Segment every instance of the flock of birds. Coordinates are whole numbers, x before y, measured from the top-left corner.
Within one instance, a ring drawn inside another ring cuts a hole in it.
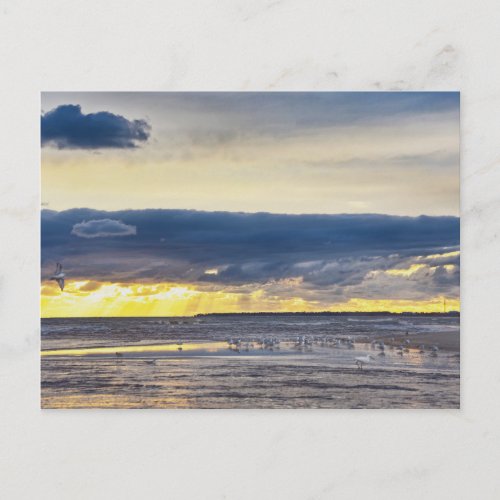
[[[326,337],[298,336],[294,338],[280,339],[276,337],[263,337],[254,339],[244,340],[240,338],[231,338],[227,339],[228,349],[237,353],[244,352],[248,352],[255,349],[272,351],[279,350],[282,344],[295,349],[301,352],[309,352],[313,351],[313,346],[350,349],[355,349],[355,342],[351,336],[343,337]],[[394,347],[395,338],[391,336],[390,341],[387,347],[383,340],[373,340],[370,345],[372,350],[378,350],[378,356],[385,356],[386,349],[395,350],[398,355],[402,356],[406,353],[410,353],[410,343],[407,338],[404,343]],[[358,369],[362,370],[364,365],[368,364],[375,360],[375,356],[371,354],[363,356],[357,356],[353,360]],[[435,345],[428,347],[422,344],[418,346],[419,353],[424,354],[427,350],[431,357],[436,357],[439,350],[438,346]],[[183,341],[179,340],[175,343],[178,351],[183,351]],[[148,359],[145,364],[155,364],[155,359]],[[120,358],[124,355],[120,352],[115,352],[116,357]]]
[[[279,349],[282,342],[293,346],[296,350],[303,351],[311,351],[314,345],[324,346],[339,347],[354,348],[354,342],[352,337],[340,338],[320,337],[298,336],[292,339],[287,339],[281,340],[276,337],[263,337],[256,339],[252,339],[243,341],[241,338],[233,339],[234,338],[227,339],[228,348],[236,352],[247,351],[256,347],[262,350],[271,350]]]
[[[299,336],[293,339],[289,339],[281,340],[276,337],[266,337],[248,340],[243,340],[240,338],[233,338],[227,339],[228,349],[239,353],[240,351],[248,352],[253,349],[268,350],[272,351],[280,348],[281,343],[285,343],[302,352],[312,351],[314,346],[337,348],[355,349],[355,344],[352,336],[342,337],[319,337]],[[410,352],[410,342],[407,338],[402,344],[395,346],[395,338],[391,337],[387,349],[395,351],[400,356]],[[375,358],[372,354],[366,354],[368,355],[355,357],[354,361],[357,367],[361,370],[365,364],[371,363]],[[372,350],[378,350],[378,356],[385,357],[386,345],[383,340],[373,340],[370,345]],[[422,344],[418,346],[420,355],[428,351],[431,357],[436,357],[439,350],[438,346],[435,345],[428,347]]]
[[[394,346],[395,338],[391,337],[391,342],[389,345],[389,350],[396,350],[397,354],[401,356],[405,353],[410,353],[410,343],[409,339],[407,339],[396,347]],[[436,357],[439,350],[438,345],[433,345],[428,347],[423,344],[418,346],[419,354],[424,354],[427,348],[430,352],[430,356]],[[379,356],[385,356],[385,351],[386,347],[384,341],[374,340],[371,343],[371,348],[380,350]]]

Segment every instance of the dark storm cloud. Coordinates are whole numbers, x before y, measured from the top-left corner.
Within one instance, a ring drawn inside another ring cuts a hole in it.
[[[436,286],[441,286],[444,290],[451,286],[458,287],[460,282],[460,269],[458,266],[454,266],[453,269],[449,270],[442,266],[437,266],[432,276],[434,282]]]
[[[186,210],[128,210],[116,212],[97,211],[88,209],[74,209],[61,212],[42,210],[42,264],[49,273],[55,261],[62,261],[72,276],[93,280],[150,281],[175,280],[229,285],[233,284],[260,283],[291,277],[298,277],[316,287],[326,287],[334,284],[345,286],[359,283],[371,269],[385,269],[417,256],[426,256],[450,251],[459,247],[459,219],[455,217],[402,217],[382,215],[285,215],[262,213],[201,212]],[[72,234],[74,226],[84,221],[120,221],[124,226],[137,228],[137,235],[129,238],[82,238]],[[205,274],[206,269],[218,269],[218,274]]]
[[[147,140],[150,134],[150,125],[144,120],[129,120],[122,116],[104,111],[86,114],[82,113],[80,105],[67,104],[59,106],[41,116],[41,140],[42,146],[52,145],[60,149],[88,149],[111,148],[136,148],[138,144]]]

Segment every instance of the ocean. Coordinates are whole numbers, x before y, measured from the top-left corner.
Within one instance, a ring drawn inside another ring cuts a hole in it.
[[[189,318],[60,318],[41,319],[41,408],[190,408],[194,409],[325,408],[460,408],[459,316],[404,315],[250,314],[246,315],[211,315]],[[367,362],[356,364],[356,357],[365,358],[371,356]]]

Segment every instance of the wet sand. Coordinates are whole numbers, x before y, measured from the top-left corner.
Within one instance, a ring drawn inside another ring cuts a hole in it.
[[[460,408],[460,392],[459,321],[455,318],[398,317],[394,316],[371,318],[350,317],[290,316],[283,317],[211,317],[200,323],[171,325],[164,319],[129,318],[52,320],[42,323],[41,400],[43,408],[365,408]],[[355,363],[356,357],[371,355],[371,359],[361,370]],[[384,351],[371,343],[382,339],[387,347]],[[261,340],[272,337],[280,341],[266,346]],[[402,351],[389,347],[391,343],[409,346]],[[435,345],[440,348],[436,354],[431,348]],[[301,337],[309,342],[298,342]]]
[[[384,337],[384,342],[388,345],[398,346],[402,344],[408,339],[410,342],[410,347],[416,348],[422,344],[428,347],[435,345],[440,348],[438,349],[453,352],[460,352],[460,332],[440,332],[438,333],[425,333],[406,335],[402,335],[394,336],[394,340],[386,340]]]

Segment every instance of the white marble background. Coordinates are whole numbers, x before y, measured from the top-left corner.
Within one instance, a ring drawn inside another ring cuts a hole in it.
[[[499,322],[500,281],[500,143],[500,4],[497,0],[341,1],[255,0],[155,1],[47,1],[0,0],[0,139],[0,498],[5,499],[134,499],[138,498],[241,499],[343,499],[500,498]],[[39,411],[39,94],[41,90],[297,90],[415,90],[460,89],[462,94],[462,407],[461,411]]]

